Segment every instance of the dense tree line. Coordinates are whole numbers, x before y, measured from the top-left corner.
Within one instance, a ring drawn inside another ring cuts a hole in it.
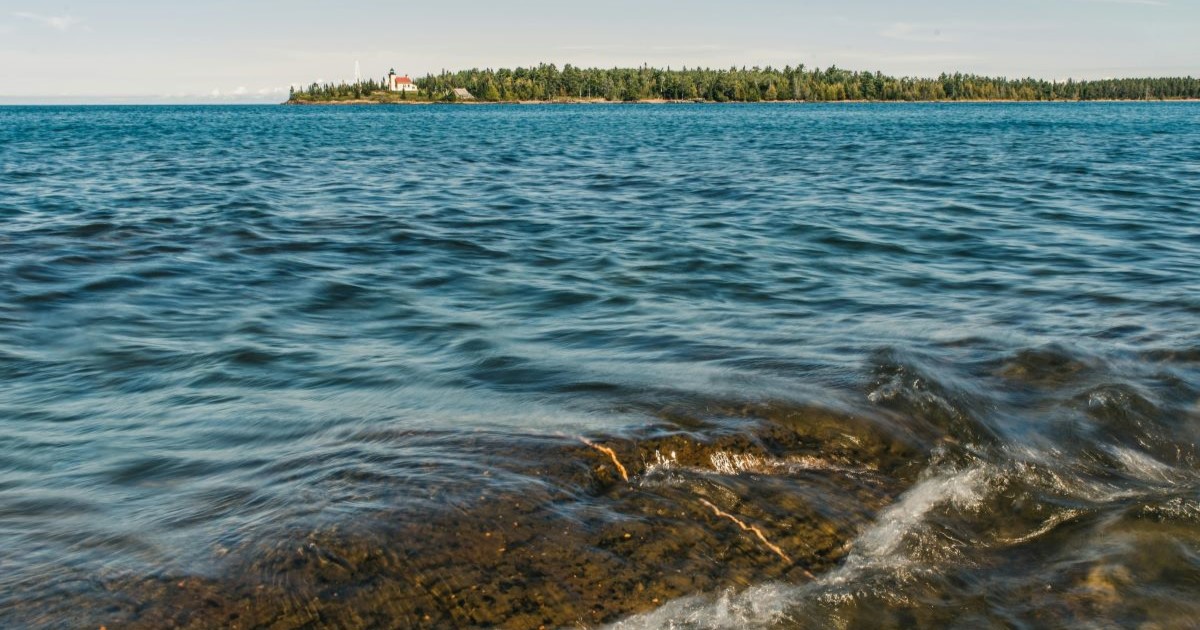
[[[373,95],[387,91],[386,78],[379,81],[363,80],[352,83],[327,83],[323,84],[313,83],[309,86],[298,89],[294,87],[290,89],[289,102],[313,102],[336,101],[369,100]]]
[[[936,78],[894,77],[875,72],[853,72],[834,67],[809,69],[803,65],[772,68],[689,69],[625,68],[600,69],[544,64],[530,68],[502,69],[475,69],[429,75],[415,80],[420,92],[404,96],[416,100],[453,100],[453,88],[465,88],[481,101],[527,101],[603,99],[608,101],[667,100],[700,100],[720,102],[869,100],[874,101],[1003,100],[1038,101],[1063,100],[1150,100],[1200,98],[1200,80],[1191,77],[1119,79],[1056,82],[1030,78],[1012,79],[963,74],[944,74]],[[341,84],[313,85],[293,93],[291,101],[400,100],[400,95],[384,94],[387,86],[383,80]]]

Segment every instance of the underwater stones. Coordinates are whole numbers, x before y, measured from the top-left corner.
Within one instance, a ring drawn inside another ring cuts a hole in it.
[[[1132,583],[1133,577],[1128,568],[1122,565],[1102,565],[1098,564],[1090,568],[1084,578],[1080,580],[1079,587],[1084,591],[1083,596],[1092,603],[1098,605],[1112,605],[1120,601],[1120,590]]]
[[[459,496],[423,513],[386,508],[361,515],[351,523],[332,524],[231,550],[222,556],[222,570],[215,577],[171,576],[110,584],[130,602],[116,610],[97,608],[83,621],[133,628],[479,627],[524,628],[600,625],[691,595],[745,588],[765,580],[803,584],[845,558],[848,542],[908,486],[909,459],[923,460],[928,452],[918,441],[865,418],[791,404],[735,404],[711,406],[713,416],[660,424],[616,438],[600,436],[504,441],[503,437],[475,436],[469,446],[489,473],[489,489]]]
[[[1091,370],[1092,366],[1081,358],[1074,356],[1065,349],[1057,346],[1048,346],[1043,348],[1022,350],[1007,360],[998,370],[999,374],[1008,380],[1036,387],[1058,387],[1077,380]]]

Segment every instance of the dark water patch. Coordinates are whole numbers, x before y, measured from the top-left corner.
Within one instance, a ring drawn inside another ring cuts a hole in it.
[[[281,355],[256,348],[247,348],[232,349],[224,355],[231,364],[255,367],[260,366],[264,366],[282,359]]]
[[[545,293],[537,301],[537,307],[557,312],[561,309],[566,309],[588,304],[595,301],[598,296],[588,293],[579,291],[557,290],[543,292]]]
[[[303,311],[308,312],[321,312],[331,310],[355,309],[370,304],[372,290],[368,287],[345,282],[328,281],[321,284],[313,290],[311,300],[304,306]]]
[[[149,281],[171,278],[181,278],[190,275],[191,271],[188,267],[181,265],[159,265],[142,267],[133,272],[138,280]],[[167,253],[160,250],[158,250],[153,253]]]
[[[213,465],[207,462],[168,456],[143,456],[129,460],[115,462],[105,475],[113,483],[123,485],[174,483],[186,478],[203,476],[212,469]]]
[[[76,295],[70,291],[57,291],[51,291],[39,292],[23,295],[19,295],[17,299],[23,304],[33,306],[48,306],[57,303],[63,303],[71,301]]]
[[[1200,346],[1195,347],[1174,349],[1157,349],[1144,352],[1144,356],[1149,360],[1158,362],[1169,363],[1179,363],[1183,364],[1200,363]]]
[[[209,394],[193,393],[191,394],[180,394],[171,396],[167,403],[173,406],[185,407],[192,406],[203,407],[221,405],[236,402],[242,398],[236,396],[217,394]]]
[[[71,228],[67,233],[69,236],[80,238],[88,238],[103,235],[111,232],[117,229],[117,225],[106,222],[95,222]]]
[[[1122,325],[1120,326],[1115,326],[1099,332],[1095,336],[1106,339],[1117,339],[1131,336],[1139,334],[1145,331],[1144,327],[1136,325]]]
[[[85,284],[80,287],[81,292],[95,293],[116,290],[126,290],[142,286],[146,283],[143,279],[129,276],[112,276],[92,281]]]
[[[507,389],[524,390],[536,390],[541,389],[559,380],[562,376],[561,372],[538,366],[536,362],[523,357],[510,355],[500,355],[485,358],[470,367],[465,373],[471,379],[483,384]]]
[[[42,518],[59,518],[99,513],[100,507],[84,501],[62,496],[41,496],[31,497],[11,496],[0,509],[0,517],[27,521]]]

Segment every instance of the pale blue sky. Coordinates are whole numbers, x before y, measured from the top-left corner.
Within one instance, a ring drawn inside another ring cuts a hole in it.
[[[203,0],[195,2],[136,0],[73,1],[43,0],[0,0],[0,101],[80,102],[117,100],[181,102],[282,100],[289,84],[353,79],[356,60],[365,76],[382,76],[390,66],[415,76],[443,68],[492,67],[534,64],[704,66],[807,64],[928,76],[955,70],[994,75],[1091,78],[1155,75],[1200,75],[1200,0],[791,0],[694,1],[618,0],[575,2],[568,0],[447,0],[420,2],[369,0]]]

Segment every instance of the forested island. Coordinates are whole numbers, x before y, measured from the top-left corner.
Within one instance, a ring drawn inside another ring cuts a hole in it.
[[[450,102],[465,100],[488,102],[602,102],[691,101],[722,102],[798,101],[807,102],[873,101],[1051,101],[1200,99],[1200,79],[1189,77],[1051,81],[1031,78],[1011,79],[956,73],[931,78],[887,76],[881,73],[849,71],[835,67],[825,69],[796,66],[717,69],[587,68],[544,64],[529,68],[501,69],[476,69],[430,74],[412,81],[417,89],[409,92],[390,91],[386,79],[334,84],[315,84],[290,92],[289,104],[355,103]]]

